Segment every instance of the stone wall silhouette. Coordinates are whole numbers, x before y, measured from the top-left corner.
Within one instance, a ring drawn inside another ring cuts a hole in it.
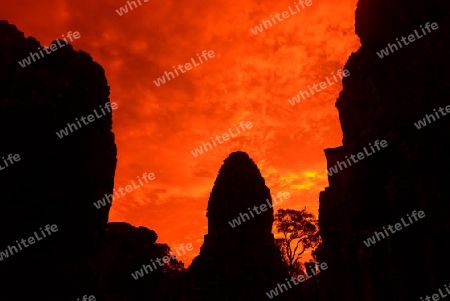
[[[57,224],[58,232],[35,243],[0,262],[0,300],[75,300],[82,295],[98,295],[96,262],[100,239],[105,231],[110,204],[101,209],[96,209],[92,204],[106,194],[112,193],[116,163],[116,149],[110,113],[60,139],[55,133],[76,119],[87,115],[109,102],[109,88],[102,67],[93,61],[89,54],[82,51],[75,51],[69,44],[23,68],[17,62],[43,46],[33,37],[25,38],[23,33],[5,21],[0,21],[0,146],[0,158],[11,153],[20,155],[20,161],[0,172],[0,251],[15,244],[16,240],[26,239],[47,224]]]
[[[356,13],[356,32],[362,41],[362,47],[351,55],[345,67],[352,74],[343,80],[343,89],[336,103],[343,133],[343,146],[325,150],[329,168],[335,165],[337,161],[345,161],[345,156],[355,155],[375,140],[385,140],[389,143],[386,148],[348,167],[329,177],[329,186],[320,195],[319,221],[324,248],[319,257],[319,261],[325,261],[330,268],[323,276],[320,292],[323,300],[414,300],[426,295],[430,295],[449,281],[448,270],[450,266],[446,257],[450,250],[446,242],[450,235],[450,226],[447,221],[450,213],[448,179],[450,143],[448,139],[450,127],[450,117],[443,117],[419,130],[413,124],[439,108],[450,104],[448,96],[450,91],[448,54],[450,47],[450,4],[445,1],[410,1],[360,0]],[[382,230],[383,226],[393,225],[415,210],[424,210],[426,218],[368,247],[362,241]],[[412,34],[428,22],[438,22],[439,29],[380,59],[376,53],[402,37]]]

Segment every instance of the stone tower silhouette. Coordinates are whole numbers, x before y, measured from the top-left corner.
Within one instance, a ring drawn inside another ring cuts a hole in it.
[[[257,215],[252,207],[272,203],[270,192],[258,168],[251,158],[244,152],[234,152],[226,159],[221,167],[210,196],[207,213],[208,221],[208,233],[204,238],[204,243],[201,249],[200,255],[195,258],[187,273],[193,289],[189,300],[263,300],[268,297],[264,294],[285,278],[286,274],[271,232],[272,226],[274,220],[272,207]],[[241,224],[233,227],[228,222],[241,217]],[[249,209],[253,211],[253,216],[249,213]],[[243,215],[246,221],[242,222]]]

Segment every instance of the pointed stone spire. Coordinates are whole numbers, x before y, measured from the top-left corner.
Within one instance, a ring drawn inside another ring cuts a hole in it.
[[[199,256],[195,258],[189,270],[189,276],[193,287],[196,292],[213,300],[226,296],[235,300],[259,300],[266,296],[264,294],[285,278],[284,269],[274,242],[274,237],[271,231],[274,220],[270,192],[258,168],[251,158],[244,152],[234,152],[225,160],[223,165],[220,169],[209,199],[207,215],[208,219],[208,231]],[[265,205],[265,211],[260,210],[261,205]],[[240,224],[235,222],[239,219]]]

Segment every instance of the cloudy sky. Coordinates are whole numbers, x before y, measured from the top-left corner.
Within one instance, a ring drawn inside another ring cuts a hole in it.
[[[209,195],[220,167],[229,153],[239,150],[247,152],[258,166],[273,196],[280,191],[291,193],[291,198],[274,208],[307,209],[317,215],[319,192],[328,185],[324,149],[341,145],[342,135],[335,103],[342,86],[340,81],[293,106],[287,101],[300,91],[323,81],[343,67],[350,54],[360,47],[359,39],[354,33],[354,15],[357,0],[312,0],[312,5],[297,12],[294,1],[247,0],[214,2],[197,0],[181,1],[140,1],[141,5],[120,16],[116,11],[128,3],[122,0],[76,1],[38,1],[16,0],[0,3],[0,19],[8,20],[27,36],[35,36],[44,46],[70,31],[79,31],[81,37],[72,43],[74,49],[86,51],[104,68],[111,91],[110,99],[120,106],[113,112],[113,128],[118,148],[118,165],[116,170],[115,187],[123,187],[146,172],[155,174],[155,180],[114,201],[110,214],[110,221],[124,221],[136,226],[145,226],[158,232],[158,242],[177,247],[182,243],[192,243],[195,249],[179,259],[189,264],[198,253],[207,229],[206,209]],[[191,152],[212,136],[221,135],[241,121],[252,121],[252,128],[196,157]],[[187,64],[204,50],[213,50],[216,56],[158,87],[152,82],[175,66]],[[249,30],[261,24],[261,20],[288,10],[289,17],[255,35]],[[296,14],[289,13],[289,5]]]

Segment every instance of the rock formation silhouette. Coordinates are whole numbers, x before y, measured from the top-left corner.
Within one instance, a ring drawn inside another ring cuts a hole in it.
[[[72,301],[85,295],[94,295],[97,300],[117,301],[122,300],[180,300],[183,280],[182,264],[175,259],[166,267],[154,271],[138,280],[134,280],[131,274],[153,259],[167,255],[170,249],[166,244],[156,244],[156,232],[143,227],[136,228],[126,223],[107,223],[110,203],[98,209],[92,204],[113,191],[117,152],[112,131],[112,113],[104,115],[61,138],[55,134],[70,123],[76,123],[76,118],[89,115],[96,109],[99,114],[109,100],[109,90],[103,68],[92,60],[89,54],[82,51],[74,51],[71,45],[67,45],[25,67],[17,63],[42,46],[34,37],[25,38],[23,33],[5,21],[0,21],[0,127],[0,158],[12,154],[20,154],[20,160],[4,169],[5,165],[2,158],[0,174],[0,252],[9,252],[8,247],[18,248],[16,240],[27,239],[38,232],[41,240],[10,254],[2,255],[0,262],[0,300],[27,300]],[[39,230],[47,225],[57,224],[58,231],[44,238]]]
[[[101,263],[100,274],[102,291],[101,295],[108,301],[113,301],[128,300],[132,301],[149,300],[172,300],[170,297],[174,293],[177,297],[181,297],[181,288],[183,281],[173,283],[171,278],[175,278],[180,275],[172,274],[164,275],[163,271],[167,269],[167,265],[161,267],[157,265],[157,269],[147,273],[142,277],[136,280],[130,275],[137,270],[141,269],[143,264],[151,266],[151,260],[156,261],[156,258],[162,258],[169,253],[169,247],[165,244],[156,244],[157,236],[155,232],[144,227],[134,227],[126,223],[120,222],[108,222],[105,238],[102,242],[102,250],[100,258]],[[171,260],[171,264],[178,260]],[[181,300],[178,298],[173,300]]]
[[[356,13],[356,31],[362,42],[361,48],[351,55],[345,67],[352,74],[343,80],[343,89],[336,103],[343,132],[343,146],[325,150],[329,168],[352,154],[356,154],[379,138],[387,140],[389,147],[329,177],[329,186],[320,195],[319,223],[324,244],[318,259],[327,263],[330,268],[323,276],[320,292],[322,300],[417,300],[421,297],[431,294],[450,281],[448,274],[450,266],[448,259],[450,228],[448,217],[450,211],[448,179],[450,143],[449,139],[450,117],[444,117],[419,130],[413,124],[440,107],[450,105],[449,94],[450,4],[444,1],[408,1],[360,0]],[[376,231],[381,232],[383,226],[393,225],[414,210],[422,210],[427,214],[424,219],[368,247],[362,243]],[[437,22],[440,28],[380,60],[376,53],[402,37],[412,33],[428,22]]]
[[[11,153],[20,155],[20,161],[0,172],[0,219],[1,251],[16,244],[16,240],[27,239],[36,231],[48,224],[57,224],[58,232],[35,243],[0,262],[0,300],[75,300],[82,295],[98,295],[96,262],[100,239],[106,228],[109,205],[96,210],[92,204],[106,194],[112,193],[116,163],[116,149],[110,113],[60,139],[55,133],[82,116],[86,116],[101,105],[109,102],[109,88],[102,67],[93,61],[89,54],[82,51],[75,51],[69,44],[23,68],[17,62],[43,46],[33,37],[25,38],[23,33],[5,21],[0,21],[0,158]]]
[[[207,214],[208,220],[208,234],[205,235],[199,256],[194,259],[188,270],[188,277],[191,289],[188,300],[267,300],[266,292],[275,287],[278,282],[283,281],[287,275],[274,242],[274,237],[272,233],[272,224],[274,220],[272,207],[259,215],[255,213],[253,218],[249,213],[249,209],[271,201],[270,191],[266,186],[258,168],[251,158],[244,152],[233,152],[225,159],[213,187],[208,204]],[[228,223],[242,214],[247,213],[250,218],[233,228]]]

